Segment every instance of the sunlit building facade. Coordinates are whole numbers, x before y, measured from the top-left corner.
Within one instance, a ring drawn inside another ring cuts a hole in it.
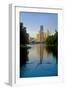
[[[36,37],[36,41],[39,42],[44,42],[47,38],[49,36],[49,32],[46,30],[44,31],[42,24],[40,27],[40,31],[41,32],[37,33]]]

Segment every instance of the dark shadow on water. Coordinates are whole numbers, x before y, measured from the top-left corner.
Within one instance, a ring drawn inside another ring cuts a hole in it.
[[[28,53],[29,53],[27,48],[24,48],[20,47],[20,71],[23,69],[24,72],[24,68],[23,68],[26,64],[26,63],[28,60]],[[21,71],[20,73],[20,77],[23,77],[21,75]]]
[[[20,48],[20,66],[21,68],[24,63],[25,65],[28,60],[28,53],[29,53],[27,48]]]
[[[56,63],[58,63],[58,47],[56,46],[46,46],[46,48],[48,52],[48,53],[52,53],[53,55],[56,59]]]

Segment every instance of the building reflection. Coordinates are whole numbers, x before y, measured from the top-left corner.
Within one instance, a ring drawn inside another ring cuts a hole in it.
[[[46,48],[47,47],[43,45],[45,44],[39,44],[39,48],[38,46],[36,49],[38,56],[40,56],[40,64],[42,64],[42,62],[43,58],[47,58],[48,56],[48,52]]]
[[[40,31],[37,33],[36,38],[36,42],[45,42],[46,40],[49,35],[49,31],[48,30],[44,30],[43,25],[40,26]]]
[[[43,56],[44,58],[48,56],[48,53],[45,46],[43,45],[45,44],[42,44],[46,39],[48,36],[48,32],[44,33],[46,32],[43,32],[44,28],[43,30],[43,25],[41,25],[40,28],[40,32],[37,37],[37,40],[41,41],[40,42],[40,47],[36,50],[40,50],[38,51],[37,51],[40,56],[40,64],[42,64]]]

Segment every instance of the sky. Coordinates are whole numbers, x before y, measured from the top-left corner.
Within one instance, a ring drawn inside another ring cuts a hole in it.
[[[23,22],[23,26],[26,27],[27,32],[27,34],[28,32],[30,37],[35,37],[38,32],[40,31],[40,26],[43,25],[44,31],[50,30],[48,31],[51,32],[55,32],[53,31],[58,30],[58,15],[55,13],[43,13],[29,12],[20,12],[20,22]]]

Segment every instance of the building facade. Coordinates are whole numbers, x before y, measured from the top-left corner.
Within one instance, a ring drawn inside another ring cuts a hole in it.
[[[36,37],[36,41],[39,42],[44,42],[47,38],[49,35],[49,33],[46,29],[45,32],[42,25],[40,26],[40,30],[37,34]]]

